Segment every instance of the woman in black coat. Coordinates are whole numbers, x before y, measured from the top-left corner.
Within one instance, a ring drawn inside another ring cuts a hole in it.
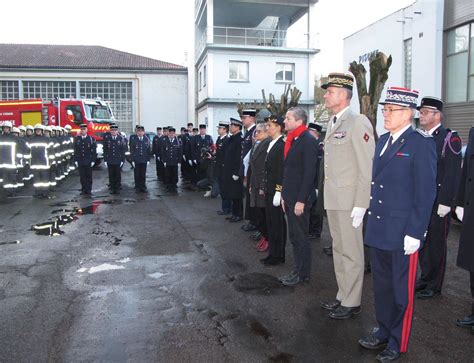
[[[265,205],[269,247],[269,255],[260,261],[266,265],[277,265],[285,262],[285,250],[287,230],[283,211],[281,205],[281,191],[284,167],[284,148],[285,142],[283,141],[284,119],[281,117],[271,116],[267,124],[267,133],[272,139],[267,148],[267,156],[265,164],[265,176],[266,180],[265,189]]]
[[[242,220],[243,208],[243,198],[244,192],[243,185],[243,181],[240,175],[239,175],[241,162],[242,122],[239,120],[231,118],[231,123],[229,128],[231,135],[227,143],[223,169],[223,198],[232,200],[232,217],[228,220],[231,222],[237,222]]]
[[[457,320],[457,325],[469,327],[474,330],[474,126],[469,133],[469,139],[463,162],[461,178],[458,192],[456,213],[458,217],[462,222],[462,226],[457,259],[457,265],[462,268],[470,272],[470,287],[472,298],[471,314],[462,318]]]

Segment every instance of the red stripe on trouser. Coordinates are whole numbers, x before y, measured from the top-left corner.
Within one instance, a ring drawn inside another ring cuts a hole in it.
[[[416,272],[418,260],[418,251],[410,255],[408,278],[408,304],[404,315],[402,329],[402,335],[400,348],[400,352],[404,353],[407,351],[409,338],[411,331],[412,319],[413,315],[414,303],[414,288],[416,277]]]

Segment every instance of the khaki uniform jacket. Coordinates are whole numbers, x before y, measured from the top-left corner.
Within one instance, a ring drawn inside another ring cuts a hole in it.
[[[350,210],[354,207],[368,208],[369,204],[373,156],[374,158],[375,143],[372,125],[366,116],[354,113],[349,108],[339,118],[334,125],[330,125],[325,138],[324,169],[324,209],[329,210]]]

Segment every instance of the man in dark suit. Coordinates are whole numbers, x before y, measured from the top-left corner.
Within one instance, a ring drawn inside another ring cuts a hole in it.
[[[182,146],[175,134],[175,128],[169,128],[169,136],[164,138],[162,143],[161,148],[162,161],[165,169],[164,176],[165,176],[164,181],[167,188],[169,192],[175,193],[177,189],[178,175],[178,165],[182,159]]]
[[[163,179],[164,173],[164,169],[163,164],[161,160],[161,145],[163,134],[163,128],[161,127],[157,127],[156,130],[156,135],[153,139],[152,144],[152,153],[155,157],[156,173],[158,181],[162,181]]]
[[[311,246],[309,242],[309,214],[311,206],[316,197],[314,183],[316,173],[315,158],[318,148],[318,143],[311,135],[307,129],[307,114],[305,110],[299,107],[294,107],[287,110],[285,121],[285,128],[288,134],[284,150],[284,174],[281,193],[282,205],[287,217],[290,241],[293,247],[294,263],[294,270],[289,274],[279,279],[285,286],[293,286],[309,281],[311,270]]]
[[[318,151],[316,157],[316,173],[314,186],[317,190],[319,182],[321,162],[323,158],[324,150],[324,144],[321,139],[322,126],[318,124],[314,123],[308,123],[308,129],[311,134],[316,140],[319,144],[318,147]],[[323,213],[316,208],[319,195],[319,190],[314,201],[310,211],[310,239],[320,238],[322,231],[324,218]]]
[[[202,149],[206,149],[214,143],[211,136],[206,134],[207,128],[205,124],[199,124],[199,135],[193,137],[193,142],[191,142],[191,151],[192,161],[195,167],[195,182],[199,181],[205,177],[205,171],[201,170],[200,165]]]
[[[378,325],[369,335],[359,340],[361,346],[368,349],[386,348],[375,358],[382,362],[397,360],[407,350],[413,316],[415,283],[418,260],[418,251],[426,234],[436,193],[436,149],[432,136],[420,130],[414,130],[411,125],[417,104],[418,92],[404,88],[392,87],[387,90],[386,99],[383,103],[384,126],[389,132],[381,136],[376,145],[372,173],[370,202],[364,243],[370,247],[376,318]]]
[[[81,186],[81,195],[90,195],[92,188],[92,168],[95,164],[97,153],[96,149],[97,147],[96,140],[91,136],[86,134],[88,129],[86,124],[80,124],[80,134],[74,138],[74,153],[75,161],[79,171]]]
[[[218,183],[222,201],[221,206],[221,210],[216,213],[222,215],[226,215],[231,213],[231,201],[223,196],[223,191],[224,177],[223,172],[225,156],[228,140],[229,142],[229,123],[220,122],[218,126],[218,133],[219,135],[216,141],[215,173],[214,177],[216,178]]]
[[[119,134],[117,124],[110,125],[111,135],[103,142],[104,162],[108,169],[109,181],[109,186],[111,194],[119,194],[121,187],[121,169],[125,160],[125,155],[128,150],[127,141]]]
[[[241,160],[242,126],[242,121],[230,117],[230,127],[229,127],[231,135],[227,143],[224,159],[223,176],[223,198],[230,199],[232,202],[232,214],[230,217],[226,217],[231,222],[240,222],[243,218],[243,196],[244,192],[241,177],[239,174]]]
[[[131,156],[132,163],[134,168],[135,189],[137,193],[147,193],[146,180],[146,171],[151,155],[151,143],[149,139],[145,134],[145,130],[143,126],[138,125],[136,129],[137,134],[134,138],[130,138],[129,145]]]
[[[472,298],[471,307],[471,313],[462,318],[457,319],[456,323],[458,326],[471,328],[471,332],[474,333],[474,245],[473,241],[474,237],[474,149],[474,127],[470,129],[468,143],[463,162],[461,177],[457,199],[456,215],[463,222],[462,226],[457,259],[457,266],[469,272],[470,276],[470,289]]]
[[[421,276],[417,284],[417,297],[421,299],[429,299],[438,296],[441,292],[446,267],[447,247],[447,239],[449,231],[451,215],[451,210],[455,205],[455,199],[460,177],[462,156],[461,155],[462,142],[456,131],[445,128],[442,124],[443,101],[434,97],[424,97],[418,109],[420,113],[420,126],[432,136],[436,144],[438,162],[437,167],[437,198],[432,211],[427,237],[423,247],[420,251],[420,260]]]
[[[256,230],[256,223],[253,209],[250,205],[249,183],[251,170],[250,170],[249,166],[244,164],[244,159],[247,157],[251,150],[253,145],[253,137],[255,132],[256,118],[256,109],[244,109],[241,116],[242,123],[245,128],[245,132],[243,136],[242,147],[240,173],[242,183],[247,182],[246,186],[244,187],[245,203],[245,214],[244,212],[245,219],[249,221],[249,222],[241,227],[245,231],[251,231]]]

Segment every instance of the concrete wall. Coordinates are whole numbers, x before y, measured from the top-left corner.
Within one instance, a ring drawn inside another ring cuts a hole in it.
[[[392,56],[393,60],[386,86],[381,98],[384,99],[386,88],[390,86],[404,86],[404,53],[403,48],[404,40],[412,38],[412,89],[420,91],[420,97],[429,96],[441,97],[442,77],[443,20],[443,0],[420,0],[412,5],[388,16],[345,38],[343,55],[344,67],[347,71],[350,62],[361,60],[368,72],[367,85],[369,84],[369,64],[368,59],[361,59],[360,57],[373,51],[378,50]],[[384,133],[382,116],[380,111],[378,117],[377,132]],[[352,107],[355,111],[359,111],[357,90],[355,89]]]

